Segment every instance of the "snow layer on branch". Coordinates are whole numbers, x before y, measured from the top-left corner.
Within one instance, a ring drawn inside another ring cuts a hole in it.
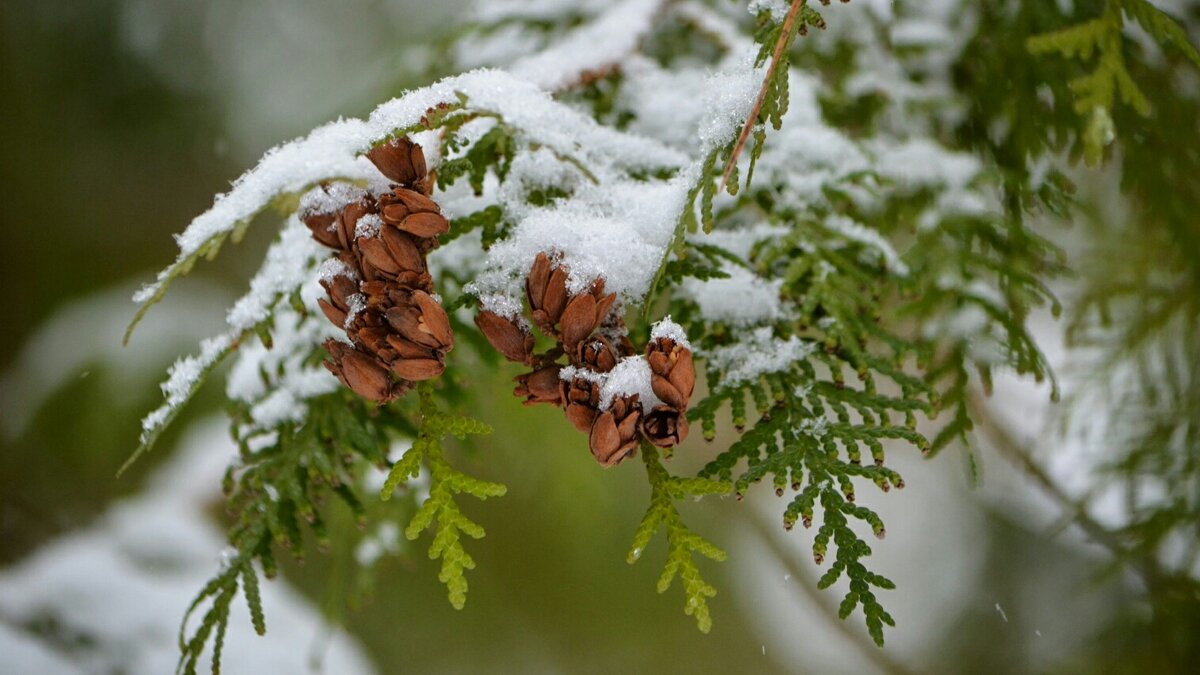
[[[686,332],[682,326],[672,320],[670,314],[654,324],[652,327],[650,336],[652,340],[657,340],[663,338],[669,339],[686,349],[692,349],[687,337]]]
[[[299,192],[323,180],[339,177],[365,181],[378,181],[378,172],[362,155],[375,142],[418,123],[428,109],[442,103],[457,103],[459,93],[468,97],[472,109],[497,113],[523,134],[563,156],[576,157],[581,163],[652,171],[677,167],[683,156],[664,145],[601,126],[592,119],[556,101],[535,85],[496,70],[477,70],[443,80],[380,105],[366,120],[344,119],[321,126],[303,138],[279,146],[267,152],[255,168],[238,178],[230,191],[217,197],[212,208],[197,217],[177,239],[180,252],[175,264],[160,273],[157,281],[144,287],[133,297],[138,303],[152,299],[166,281],[213,238],[229,232],[268,206],[279,195]],[[416,141],[425,145],[436,142],[436,134],[416,134]]]
[[[785,340],[774,337],[769,327],[762,327],[745,334],[738,342],[711,350],[703,354],[710,366],[723,371],[722,386],[729,386],[753,380],[764,374],[787,371],[796,362],[806,359],[814,353],[816,345],[793,336]]]
[[[677,290],[678,295],[697,304],[705,320],[727,322],[735,326],[750,326],[787,318],[787,311],[779,296],[782,280],[766,280],[744,266],[722,260],[721,269],[729,277],[704,280],[686,278]],[[688,236],[689,241],[699,244],[715,245],[736,256],[746,263],[751,263],[751,252],[758,243],[788,234],[789,228],[765,223],[758,223],[751,226],[734,229],[720,229],[706,235],[697,233]]]
[[[779,297],[782,279],[764,279],[742,266],[727,265],[722,268],[730,277],[702,281],[690,278],[684,280],[680,287],[680,295],[696,303],[706,321],[724,322],[741,327],[770,322],[784,318],[786,314]]]
[[[711,76],[706,83],[705,108],[708,114],[701,122],[698,132],[702,155],[723,146],[734,139],[753,107],[766,67],[754,68],[755,49],[747,46],[726,59],[726,66]],[[682,99],[678,92],[673,93]]]
[[[853,187],[852,181],[855,176],[871,170],[873,166],[869,153],[857,142],[824,122],[817,93],[822,84],[794,68],[790,71],[788,112],[781,130],[769,132],[763,154],[756,165],[754,181],[756,185],[769,185],[778,191],[782,200],[800,205],[825,203],[825,189],[834,185],[845,191]],[[742,157],[743,170],[748,169],[748,157]]]
[[[790,7],[790,3],[783,0],[751,0],[747,7],[748,12],[753,15],[757,15],[761,12],[768,12],[775,23],[782,23],[789,11]]]
[[[614,400],[619,397],[630,397],[636,395],[644,410],[648,410],[663,403],[654,393],[651,383],[652,372],[648,362],[643,355],[623,357],[611,371],[604,373],[595,372],[589,369],[567,366],[560,371],[560,378],[565,381],[569,381],[577,377],[599,385],[600,389],[599,410],[606,410],[610,408]]]
[[[174,411],[188,400],[203,377],[238,341],[248,331],[267,318],[280,296],[299,288],[312,274],[317,260],[326,256],[328,251],[312,240],[310,233],[297,217],[292,216],[282,231],[279,238],[269,249],[262,267],[251,281],[249,292],[236,302],[227,314],[226,323],[229,328],[225,332],[202,341],[199,354],[181,358],[168,370],[168,379],[161,386],[166,398],[163,404],[144,418],[142,424],[142,442],[146,442],[170,418]]]
[[[617,3],[595,19],[572,31],[563,39],[549,47],[517,61],[509,68],[515,76],[530,81],[547,90],[558,90],[577,82],[582,78],[599,74],[615,66],[632,53],[653,26],[653,19],[663,8],[663,0],[625,0]]]
[[[748,49],[728,60],[722,70],[704,79],[702,89],[692,92],[672,91],[677,100],[698,100],[706,114],[699,116],[700,153],[687,162],[687,155],[641,137],[606,129],[622,139],[620,144],[596,144],[598,156],[616,151],[621,156],[627,147],[643,155],[658,156],[660,165],[686,165],[667,181],[635,180],[617,169],[629,169],[620,162],[587,164],[596,176],[596,183],[583,183],[570,197],[546,208],[536,209],[518,221],[507,239],[488,250],[486,269],[466,289],[481,299],[484,308],[510,318],[518,314],[522,305],[524,277],[539,251],[561,258],[569,267],[568,290],[579,294],[599,277],[605,278],[607,290],[617,292],[623,301],[636,304],[646,296],[688,203],[688,196],[700,179],[706,154],[732,140],[752,105],[761,71],[753,67],[753,53]]]
[[[903,262],[889,241],[878,232],[859,223],[846,216],[839,214],[832,214],[824,219],[823,223],[830,230],[846,239],[863,244],[882,258],[888,269],[894,273],[904,277],[908,274],[908,267]]]
[[[688,240],[693,243],[715,245],[736,256],[746,263],[751,263],[751,253],[755,245],[761,242],[779,238],[789,233],[790,229],[784,226],[761,222],[750,226],[733,229],[716,229],[712,232],[707,234],[698,233],[689,235]]]
[[[690,171],[665,182],[651,183],[615,178],[604,186],[586,185],[559,205],[534,211],[514,228],[509,238],[493,246],[487,254],[487,268],[466,289],[483,301],[484,308],[508,316],[519,310],[525,276],[538,252],[546,252],[562,259],[569,266],[568,289],[571,293],[581,293],[599,277],[605,278],[607,291],[617,292],[624,301],[637,302],[645,295],[674,233],[676,223],[685,206],[686,196],[693,179]]]
[[[667,70],[652,60],[636,56],[628,61],[623,70],[624,80],[618,96],[617,104],[622,111],[634,114],[628,128],[632,131],[662,140],[685,151],[696,152],[696,132],[706,113],[703,97],[680,97],[677,92],[703,91],[711,74],[706,68],[681,66]]]
[[[888,144],[876,148],[877,160],[876,168],[879,173],[893,180],[903,187],[911,189],[924,187],[939,188],[963,189],[978,176],[982,169],[979,159],[965,153],[951,152],[928,138],[916,138],[897,144]]]
[[[228,376],[226,392],[229,399],[249,404],[252,424],[242,432],[271,429],[286,421],[301,422],[307,413],[308,399],[337,390],[339,383],[324,367],[305,364],[314,349],[326,339],[339,333],[335,327],[317,313],[302,318],[289,307],[280,307],[276,312],[270,349],[257,340],[240,347],[238,358]]]

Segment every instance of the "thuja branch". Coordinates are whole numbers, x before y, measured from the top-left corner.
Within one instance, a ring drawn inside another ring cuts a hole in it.
[[[428,554],[431,560],[442,559],[442,565],[438,579],[447,585],[449,601],[458,610],[465,605],[468,586],[464,571],[475,568],[475,562],[462,545],[461,533],[478,540],[486,534],[484,528],[464,515],[453,497],[464,492],[481,500],[505,495],[507,489],[504,485],[473,478],[453,468],[445,459],[441,441],[449,435],[462,439],[469,435],[489,434],[492,428],[476,420],[442,413],[433,400],[432,386],[426,383],[418,387],[422,420],[418,437],[402,458],[393,465],[380,495],[383,500],[389,500],[397,487],[402,483],[418,476],[422,462],[430,473],[430,494],[405,528],[405,537],[414,541],[426,530],[433,528],[435,533]]]
[[[651,503],[635,534],[627,560],[631,564],[636,562],[655,533],[665,528],[668,548],[667,560],[657,585],[658,593],[666,592],[677,575],[682,579],[686,600],[684,613],[694,616],[699,629],[706,633],[711,629],[712,621],[706,600],[716,595],[716,589],[702,578],[693,553],[698,553],[712,560],[721,561],[726,559],[726,552],[685,526],[674,502],[689,497],[728,493],[732,486],[729,482],[699,478],[673,477],[661,463],[657,448],[644,441],[641,446],[643,459],[651,487]]]
[[[757,122],[771,87],[784,52],[794,36],[793,29],[797,15],[807,0],[793,0],[774,47],[770,62],[754,105],[742,128],[731,152],[723,172],[720,188],[724,190],[736,166],[738,158]]]
[[[795,578],[796,583],[789,586],[800,590],[808,601],[813,602],[821,608],[820,614],[833,629],[852,642],[861,654],[884,672],[894,675],[908,675],[913,672],[903,664],[889,656],[888,652],[872,642],[867,641],[863,633],[851,629],[846,622],[836,617],[838,609],[830,600],[830,596],[819,591],[815,581],[804,566],[799,564],[793,552],[787,549],[778,535],[778,530],[766,524],[764,519],[752,512],[739,509],[737,518],[754,530],[783,567],[787,570],[789,577]]]

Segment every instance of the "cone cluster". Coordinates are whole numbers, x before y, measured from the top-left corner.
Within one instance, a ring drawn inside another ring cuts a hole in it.
[[[556,266],[545,253],[537,254],[526,280],[526,294],[531,322],[541,333],[555,340],[555,346],[540,354],[534,354],[534,336],[524,321],[484,310],[477,315],[475,322],[492,346],[507,359],[530,367],[531,371],[518,376],[514,395],[524,399],[525,405],[548,404],[560,407],[572,425],[589,436],[589,448],[596,459],[607,468],[634,454],[642,437],[658,447],[671,448],[687,436],[688,427],[685,415],[694,387],[695,373],[690,350],[667,337],[653,338],[643,352],[650,367],[652,389],[660,402],[647,411],[638,394],[614,396],[602,406],[602,386],[606,375],[616,369],[621,360],[636,354],[619,314],[612,311],[617,295],[605,292],[603,277],[582,293],[572,294],[567,290],[568,267],[560,261]],[[570,365],[569,377],[563,377],[563,369]]]
[[[300,216],[316,241],[337,251],[337,256],[322,266],[320,282],[328,294],[318,302],[326,317],[345,332],[348,342],[330,338],[324,345],[331,357],[323,363],[345,385],[368,400],[384,403],[404,395],[418,381],[434,378],[444,372],[445,354],[453,347],[453,336],[446,312],[435,297],[425,255],[438,245],[437,237],[449,231],[449,223],[429,195],[430,183],[421,146],[401,137],[373,149],[366,155],[390,182],[388,190],[377,194],[342,184],[321,186],[322,193],[301,205]]]

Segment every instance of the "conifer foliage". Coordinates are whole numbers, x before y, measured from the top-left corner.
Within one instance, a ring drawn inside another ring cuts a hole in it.
[[[459,386],[461,345],[512,377],[525,403],[559,406],[599,464],[609,468],[641,453],[651,498],[627,559],[634,563],[660,530],[668,542],[659,592],[679,578],[686,612],[703,632],[713,625],[700,559],[724,560],[726,552],[685,524],[675,502],[712,495],[746,495],[763,482],[783,499],[781,525],[811,529],[812,561],[827,568],[818,585],[842,589],[841,618],[861,610],[868,634],[881,646],[891,618],[882,593],[895,585],[867,562],[886,531],[883,516],[855,500],[861,489],[903,489],[906,481],[887,464],[889,453],[962,447],[972,461],[970,389],[1003,368],[1054,381],[1025,321],[1039,307],[1061,310],[1047,283],[1065,270],[1061,251],[1028,225],[1029,213],[1069,214],[1069,183],[1058,169],[1032,171],[1026,161],[1049,162],[1061,119],[1011,119],[1017,150],[977,130],[1030,101],[981,91],[969,112],[938,119],[927,112],[952,80],[969,95],[978,67],[1011,68],[1011,63],[973,63],[979,44],[929,45],[920,36],[975,25],[941,5],[897,8],[914,26],[914,49],[893,49],[897,36],[881,39],[881,10],[815,7],[803,1],[483,2],[448,54],[464,71],[383,103],[365,120],[339,120],[271,151],[179,237],[180,256],[137,296],[143,314],[176,279],[273,210],[285,223],[248,293],[228,314],[229,329],[174,365],[163,388],[168,400],[144,421],[142,453],[223,358],[236,354],[227,389],[242,455],[226,475],[232,554],[187,614],[180,669],[190,673],[210,642],[219,657],[232,598],[241,588],[260,632],[266,628],[257,572],[274,577],[276,551],[303,555],[304,530],[326,543],[322,503],[342,499],[362,520],[424,473],[429,486],[404,531],[411,540],[432,529],[430,550],[454,608],[464,607],[473,560],[463,543],[485,533],[458,508],[458,496],[500,497],[506,487],[467,476],[453,466],[453,443],[491,430],[460,413],[472,395]],[[1095,65],[1069,84],[1086,125],[1075,137],[1091,162],[1104,157],[1117,98],[1141,114],[1153,114],[1150,98],[1130,74],[1122,22],[1133,19],[1160,43],[1200,63],[1179,25],[1143,0],[1107,0],[1097,17],[1039,34],[1020,46]],[[666,467],[673,451],[706,458],[698,476],[673,475]],[[381,491],[364,488],[363,475],[374,468],[388,472]],[[509,372],[495,354],[526,369]]]

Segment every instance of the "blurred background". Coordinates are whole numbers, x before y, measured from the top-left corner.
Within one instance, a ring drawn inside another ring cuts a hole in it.
[[[159,401],[158,383],[168,363],[219,328],[228,301],[239,294],[271,234],[261,227],[214,264],[203,264],[152,312],[127,349],[119,341],[134,308],[128,295],[176,254],[172,237],[266,149],[338,116],[360,116],[439,66],[410,45],[450,31],[460,2],[238,0],[6,0],[0,15],[0,256],[0,286],[8,290],[0,350],[0,672],[162,672],[175,666],[174,631],[188,601],[221,561],[219,476],[234,451],[220,416],[221,385],[216,377],[153,452],[119,480],[113,474],[136,445],[140,417]],[[873,544],[877,568],[899,585],[883,599],[899,623],[882,651],[869,643],[858,617],[839,622],[835,593],[816,591],[810,532],[783,533],[773,497],[687,505],[694,527],[731,552],[730,562],[706,567],[718,589],[712,634],[702,636],[681,612],[678,590],[655,594],[661,541],[635,567],[624,564],[626,548],[646,503],[645,482],[635,462],[602,472],[560,415],[501,396],[481,400],[475,413],[498,431],[459,459],[471,472],[509,485],[507,497],[467,508],[489,533],[470,549],[478,561],[466,610],[451,609],[421,540],[379,561],[372,597],[347,609],[354,549],[313,552],[267,587],[267,638],[255,637],[245,621],[231,627],[226,672],[486,672],[978,673],[1140,671],[1157,663],[1136,629],[1148,616],[1136,579],[1063,519],[1059,506],[985,443],[981,485],[972,486],[959,453],[925,462],[905,448],[893,453],[910,489],[862,497],[888,521],[888,540]],[[1016,427],[1019,442],[1053,446],[1047,391],[1011,378],[999,380],[992,413]],[[698,440],[674,460],[675,472],[696,470],[707,451]],[[1036,317],[1052,359],[1062,360],[1057,323]],[[479,391],[506,391],[509,372],[476,381]]]

